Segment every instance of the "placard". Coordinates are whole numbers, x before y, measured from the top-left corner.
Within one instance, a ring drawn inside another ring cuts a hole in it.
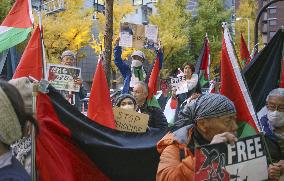
[[[149,116],[149,115],[130,110],[123,109],[118,107],[114,107],[116,108],[113,108],[114,118],[115,116],[116,129],[122,131],[132,132],[141,133],[146,132],[148,126]]]
[[[49,64],[47,65],[48,71],[48,80],[53,87],[58,90],[63,90],[68,91],[79,92],[80,88],[80,85],[76,84],[75,85],[75,80],[81,77],[81,69],[76,67],[60,65],[58,64]]]
[[[184,74],[178,74],[177,77],[171,77],[171,82],[172,90],[175,90],[176,91],[176,95],[182,94],[183,93],[188,92],[187,82]]]
[[[246,180],[268,180],[267,164],[267,160],[265,152],[263,143],[260,135],[257,135],[249,137],[240,140],[233,145],[225,143],[215,144],[202,146],[195,149],[195,156],[196,160],[195,169],[195,180],[218,180],[222,181],[237,180],[241,181]]]
[[[125,47],[144,48],[152,48],[156,46],[157,46],[158,31],[158,27],[155,25],[147,25],[145,26],[141,24],[136,24],[125,22],[124,22],[120,24],[120,38],[119,45]],[[132,37],[132,41],[131,43],[130,37]]]

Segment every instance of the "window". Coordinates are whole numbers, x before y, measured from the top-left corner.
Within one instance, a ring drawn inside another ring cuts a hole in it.
[[[275,35],[276,31],[270,31],[269,34],[270,39],[271,38]]]
[[[275,19],[271,20],[269,20],[269,25],[273,26],[277,25],[277,20]]]
[[[276,12],[276,8],[271,8],[270,10],[269,8],[269,13],[272,14],[276,14],[277,10]]]

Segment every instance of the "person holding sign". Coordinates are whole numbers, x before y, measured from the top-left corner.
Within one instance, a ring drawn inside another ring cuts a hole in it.
[[[175,123],[178,119],[178,115],[181,110],[182,110],[181,106],[183,102],[191,96],[195,91],[195,87],[197,86],[198,80],[198,75],[196,74],[194,74],[195,69],[194,65],[189,62],[187,62],[183,64],[183,73],[185,77],[185,83],[187,88],[186,92],[180,93],[181,94],[176,94],[176,90],[173,90],[172,97],[172,98],[177,100],[177,104],[174,120]]]
[[[183,111],[183,115],[189,119],[189,121],[194,123],[181,128],[172,133],[169,133],[157,143],[157,150],[161,155],[156,177],[157,181],[185,180],[190,181],[194,180],[194,151],[196,146],[210,144],[225,142],[228,142],[232,144],[237,141],[236,133],[237,129],[236,118],[236,110],[234,104],[227,97],[217,94],[204,94],[198,97],[194,105],[190,104],[186,105]]]
[[[135,112],[137,108],[137,104],[135,99],[132,95],[128,94],[122,94],[116,99],[115,104],[116,106],[121,108],[129,110],[134,110]]]
[[[284,88],[279,88],[272,90],[267,97],[266,102],[267,100],[267,102],[266,106],[268,111],[267,114],[260,119],[261,124],[266,135],[267,135],[271,142],[267,142],[269,143],[270,155],[271,153],[273,163],[269,165],[268,174],[269,172],[269,178],[273,180],[281,180],[280,175],[283,180],[284,178]]]
[[[81,99],[83,99],[86,97],[87,93],[87,92],[83,85],[83,80],[77,77],[74,81],[74,83],[80,86],[80,88],[79,92],[73,92],[60,90],[62,91],[60,91],[63,96],[68,100],[71,99],[71,104],[74,104],[76,108],[80,111],[82,110],[82,104]],[[75,66],[75,62],[76,58],[75,54],[71,51],[69,50],[67,50],[63,52],[61,56],[61,63],[62,65],[71,66]]]
[[[118,68],[124,79],[124,85],[122,90],[122,94],[126,93],[130,93],[130,92],[134,86],[138,81],[143,81],[148,82],[147,79],[149,79],[148,71],[148,67],[143,66],[144,61],[146,60],[145,56],[143,52],[138,50],[134,51],[131,56],[132,60],[131,61],[131,66],[127,65],[124,60],[123,62],[121,55],[122,53],[122,48],[123,47],[119,46],[119,42],[120,38],[117,38],[116,43],[116,45],[114,49],[114,60],[115,64]],[[163,57],[162,54],[162,50],[159,57]],[[162,60],[159,61],[162,62]]]

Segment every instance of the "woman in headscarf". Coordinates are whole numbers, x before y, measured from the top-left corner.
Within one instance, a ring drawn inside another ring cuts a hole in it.
[[[217,94],[204,94],[197,98],[194,104],[187,104],[183,110],[181,116],[186,126],[182,127],[174,132],[168,134],[158,142],[157,147],[158,152],[161,154],[157,174],[157,180],[164,180],[162,181],[171,180],[185,180],[189,181],[194,180],[194,150],[196,146],[224,142],[228,142],[232,143],[237,141],[236,134],[237,127],[236,120],[236,111],[233,102],[224,96]]]
[[[136,111],[137,107],[137,103],[134,97],[130,94],[122,94],[116,99],[115,104],[116,106],[124,109]]]
[[[0,180],[13,180],[26,181],[30,180],[30,177],[24,168],[16,158],[12,155],[10,147],[14,142],[22,138],[25,129],[27,125],[28,121],[35,121],[31,114],[26,113],[24,103],[22,98],[20,94],[16,88],[10,84],[4,81],[0,81]]]

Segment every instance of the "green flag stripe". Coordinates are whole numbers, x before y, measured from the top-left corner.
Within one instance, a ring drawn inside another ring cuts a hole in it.
[[[0,34],[0,53],[5,50],[14,46],[20,43],[26,39],[28,35],[32,28],[11,28],[11,29],[5,32]]]
[[[238,136],[239,138],[243,138],[245,137],[255,135],[256,133],[255,129],[249,124],[246,122],[238,121],[237,123],[238,127],[237,134],[238,132]]]

